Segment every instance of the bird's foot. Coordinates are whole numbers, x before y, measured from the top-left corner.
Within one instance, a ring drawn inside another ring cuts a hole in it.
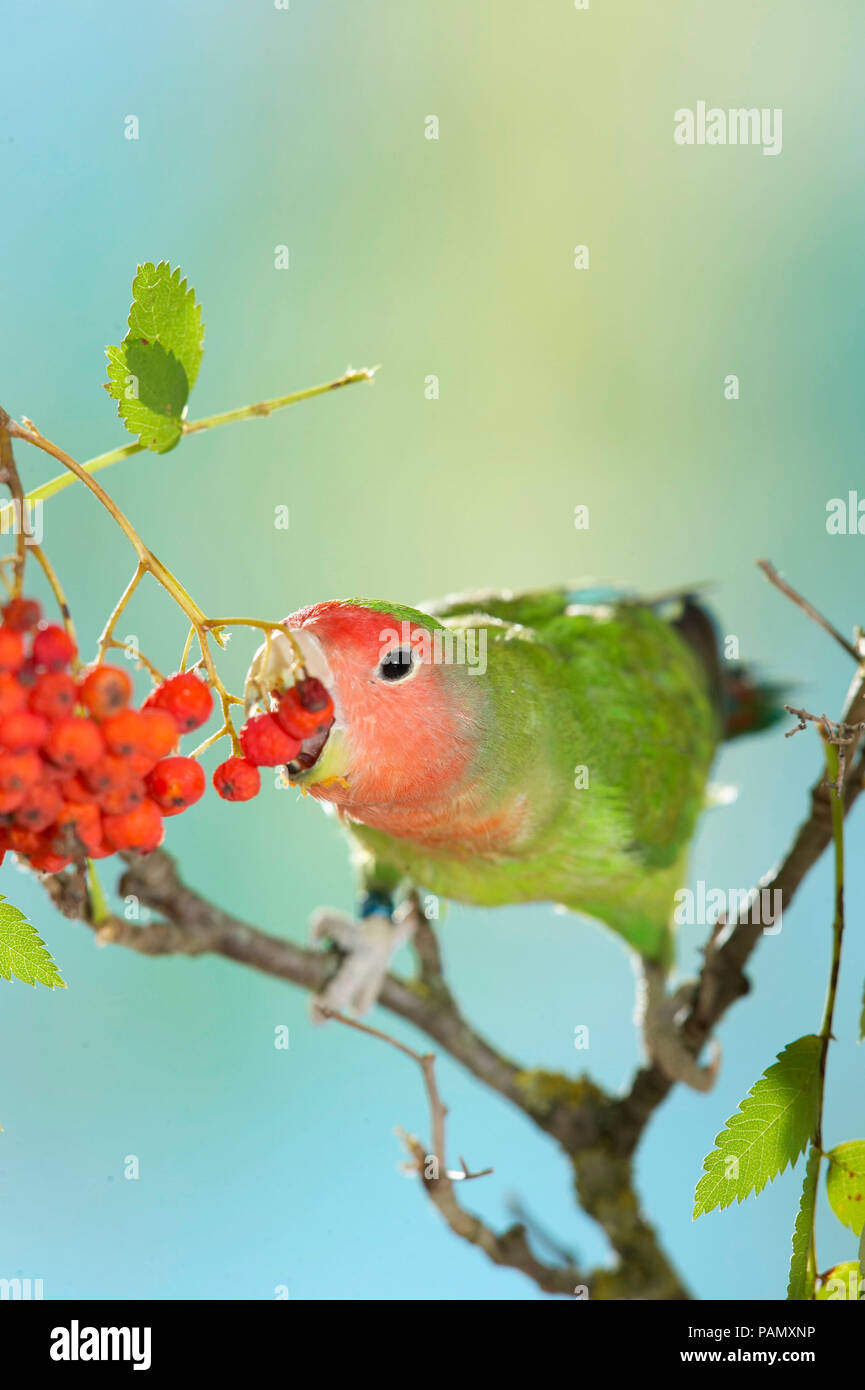
[[[377,1001],[392,959],[399,949],[411,939],[415,928],[415,916],[403,906],[394,913],[376,903],[369,912],[358,920],[334,909],[322,908],[315,912],[310,921],[311,938],[316,943],[329,940],[341,956],[339,967],[321,992],[312,996],[309,1010],[315,1022],[323,1022],[327,1011],[340,1012],[351,1011],[360,1015],[369,1011]]]
[[[635,1022],[641,1026],[646,1050],[650,1060],[660,1068],[669,1079],[683,1083],[700,1092],[707,1092],[713,1088],[720,1068],[721,1058],[720,1046],[714,1038],[711,1042],[712,1056],[708,1064],[702,1066],[684,1040],[680,1028],[682,1019],[694,1001],[698,984],[693,978],[678,985],[671,994],[667,994],[665,986],[665,970],[653,962],[643,961],[643,976],[639,981]]]

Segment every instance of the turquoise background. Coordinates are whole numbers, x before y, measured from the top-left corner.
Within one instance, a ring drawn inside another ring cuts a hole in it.
[[[753,562],[767,554],[847,633],[862,617],[863,537],[826,535],[826,501],[861,485],[862,270],[863,9],[854,3],[590,4],[349,2],[122,4],[16,6],[3,20],[3,403],[83,460],[124,441],[105,392],[103,345],[121,340],[136,262],[167,257],[189,276],[205,309],[207,350],[189,413],[198,417],[381,362],[376,382],[120,464],[102,477],[143,536],[208,610],[277,618],[306,602],[360,592],[406,602],[464,587],[544,585],[589,574],[651,590],[702,580],[743,657],[793,681],[801,703],[836,713],[851,672],[845,655],[763,580]],[[0,1029],[0,1275],[42,1277],[46,1297],[272,1298],[281,1284],[296,1298],[534,1299],[534,1286],[456,1242],[399,1164],[395,1125],[426,1133],[420,1078],[396,1052],[335,1027],[312,1028],[302,993],[218,959],[152,961],[107,947],[51,911],[38,885],[6,861],[1,888],[39,924],[70,986],[63,994],[3,984]],[[758,1201],[691,1223],[692,1190],[715,1133],[784,1043],[818,1027],[829,955],[831,878],[823,862],[753,964],[754,991],[721,1027],[725,1066],[712,1096],[676,1093],[655,1119],[638,1160],[639,1189],[682,1273],[700,1297],[782,1297],[801,1170],[781,1176]],[[440,932],[453,985],[475,1025],[525,1064],[590,1072],[608,1088],[623,1086],[638,1060],[629,958],[612,935],[542,905],[489,913],[453,907]],[[300,940],[315,905],[351,906],[353,890],[341,836],[313,804],[272,789],[246,808],[208,802],[171,825],[168,843],[192,883],[262,928]],[[512,1193],[588,1265],[607,1257],[603,1237],[570,1203],[567,1164],[526,1122],[442,1057],[452,1148],[496,1173],[470,1189],[469,1204],[502,1227]],[[819,762],[815,738],[774,733],[723,752],[715,777],[739,787],[738,805],[705,816],[691,870],[713,886],[748,887],[788,845]],[[46,504],[44,541],[69,593],[86,653],[133,567],[127,542],[78,487]],[[849,924],[824,1127],[828,1144],[864,1133],[863,1059],[854,1039],[865,966],[861,811],[849,823]],[[697,103],[783,108],[783,152],[674,146],[673,111]],[[176,665],[185,628],[166,598],[149,587],[125,624],[157,662]],[[854,1255],[855,1240],[822,1213],[820,1267]],[[223,668],[236,685],[252,646],[238,636]],[[702,929],[683,928],[679,963],[693,970]],[[28,484],[51,475],[46,459],[18,449]],[[590,1026],[590,1053],[574,1053],[576,1025]],[[590,246],[591,269],[573,269],[575,244]],[[724,400],[726,374],[739,374],[741,399]],[[290,506],[290,531],[273,529],[277,505]],[[575,505],[589,505],[590,529],[573,528]],[[273,1048],[277,1025],[290,1027],[290,1051]],[[290,270],[273,269],[278,244],[290,247]],[[440,118],[439,141],[423,138],[428,114]],[[440,399],[424,398],[426,375],[440,377]],[[123,138],[128,114],[139,117],[140,139]],[[128,1154],[138,1155],[140,1179],[123,1178]],[[387,1015],[372,1020],[419,1043]]]

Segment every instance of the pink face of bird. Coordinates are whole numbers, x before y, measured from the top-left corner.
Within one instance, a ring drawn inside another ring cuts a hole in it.
[[[316,763],[308,769],[290,768],[291,778],[320,798],[360,815],[364,807],[418,807],[448,796],[458,787],[472,761],[476,735],[474,705],[481,693],[476,682],[461,679],[464,670],[435,660],[431,627],[357,604],[327,601],[292,614],[285,622],[302,650],[309,674],[321,679],[336,705],[334,726]]]

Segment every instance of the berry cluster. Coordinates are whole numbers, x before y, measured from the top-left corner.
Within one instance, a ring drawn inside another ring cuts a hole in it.
[[[74,641],[61,626],[42,622],[39,603],[31,599],[13,598],[3,607],[0,628],[0,858],[10,848],[42,872],[56,873],[74,861],[103,858],[119,850],[152,851],[162,842],[164,818],[178,814],[199,800],[205,789],[205,776],[197,761],[174,752],[180,736],[204,724],[214,703],[209,688],[192,672],[175,673],[154,690],[139,710],[131,707],[132,681],[124,670],[103,664],[72,674],[77,655]]]
[[[334,718],[334,705],[324,685],[317,678],[305,677],[283,693],[272,697],[272,711],[252,715],[241,728],[239,738],[243,757],[230,757],[215,770],[213,782],[218,794],[226,800],[245,801],[255,796],[262,786],[258,767],[276,767],[299,761],[302,766],[311,766],[325,743]]]

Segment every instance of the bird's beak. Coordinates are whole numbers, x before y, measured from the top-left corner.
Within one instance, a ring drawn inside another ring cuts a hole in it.
[[[326,735],[317,734],[305,740],[295,760],[287,765],[289,781],[307,787],[346,781],[348,758],[344,727],[341,718],[333,674],[318,639],[305,630],[287,629],[301,653],[306,673],[322,682],[334,701],[334,722]],[[276,630],[256,652],[248,672],[244,692],[244,707],[247,715],[255,709],[270,709],[270,695],[283,693],[301,675],[296,648],[286,636]]]

